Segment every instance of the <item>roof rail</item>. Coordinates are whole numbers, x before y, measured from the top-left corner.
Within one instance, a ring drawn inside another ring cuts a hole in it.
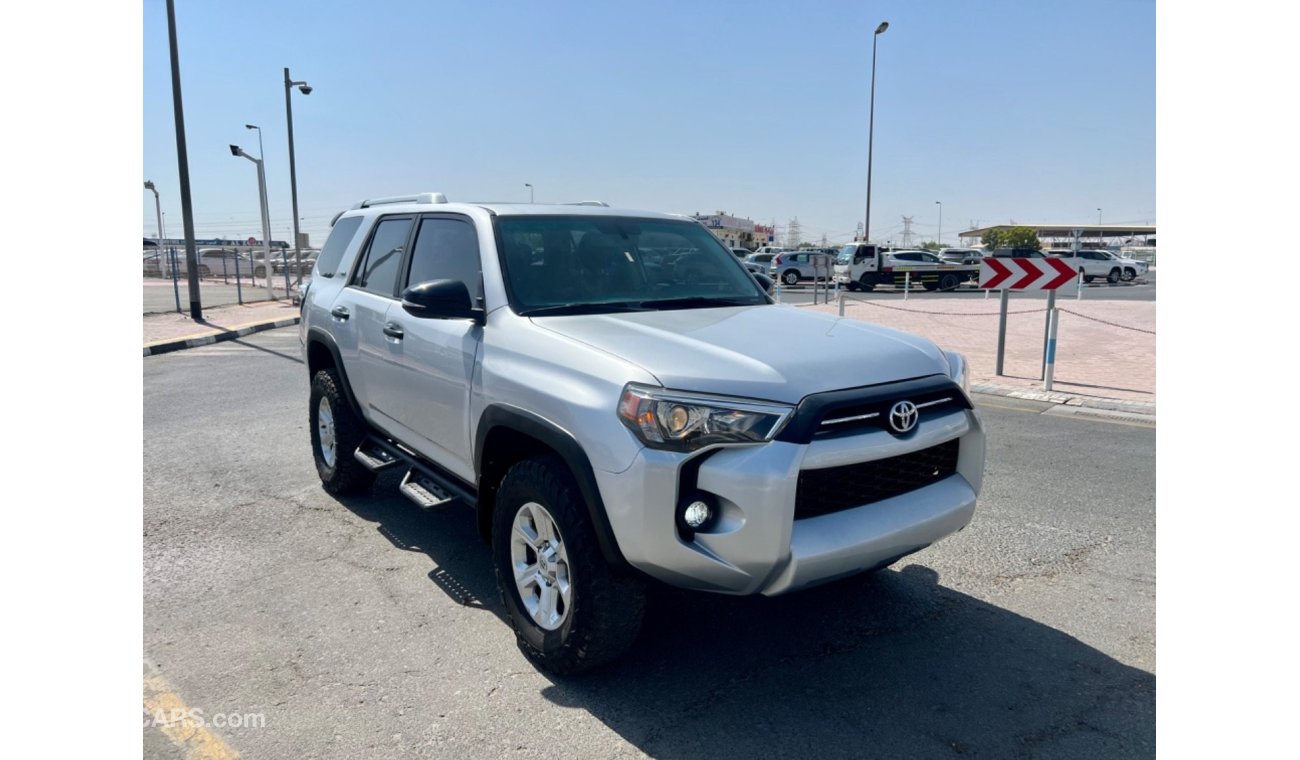
[[[444,193],[422,193],[413,195],[378,198],[364,200],[354,206],[353,209],[363,209],[378,205],[405,203],[428,204],[444,204],[448,202]]]
[[[560,204],[559,205],[589,206],[600,207],[609,207],[608,203],[601,201],[580,201]]]

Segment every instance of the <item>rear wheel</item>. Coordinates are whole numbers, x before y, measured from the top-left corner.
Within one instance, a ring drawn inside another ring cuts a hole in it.
[[[1114,284],[1119,282],[1121,278],[1121,272],[1119,268],[1114,268],[1108,273],[1107,280],[1108,283]]]
[[[955,274],[949,273],[941,276],[938,286],[941,290],[948,291],[957,289],[961,283],[961,279]]]
[[[558,674],[578,673],[598,667],[618,657],[631,646],[639,632],[645,609],[645,584],[637,577],[615,573],[602,557],[582,496],[566,464],[553,454],[515,463],[503,478],[496,499],[492,535],[493,557],[499,590],[522,652],[540,667]]]
[[[850,291],[855,291],[859,290],[859,284],[855,281],[850,280],[846,284],[846,288]]]
[[[1085,283],[1092,283],[1095,279],[1095,277],[1090,275],[1084,275],[1083,279]]]
[[[356,417],[341,390],[342,386],[336,371],[331,369],[317,371],[313,377],[311,385],[309,418],[312,450],[318,474],[326,491],[333,494],[357,493],[369,489],[376,476],[354,458],[353,454],[366,435],[364,422]]]

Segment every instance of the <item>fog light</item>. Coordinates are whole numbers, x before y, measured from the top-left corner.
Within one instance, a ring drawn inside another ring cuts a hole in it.
[[[711,517],[711,510],[709,506],[705,501],[697,500],[690,503],[683,512],[683,519],[686,525],[693,530],[698,529],[709,521]]]

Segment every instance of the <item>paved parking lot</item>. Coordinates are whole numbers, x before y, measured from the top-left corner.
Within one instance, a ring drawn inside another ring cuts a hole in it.
[[[1155,752],[1154,428],[1054,415],[1047,405],[992,397],[981,399],[990,442],[986,486],[975,520],[966,531],[881,573],[778,599],[733,598],[665,591],[655,598],[651,619],[631,657],[586,678],[560,679],[537,672],[518,652],[496,596],[487,547],[477,541],[468,509],[422,512],[397,494],[394,475],[382,479],[371,496],[337,500],[320,490],[307,445],[306,374],[298,359],[296,329],[279,329],[233,342],[144,359],[144,657],[150,687],[205,713],[263,715],[263,725],[210,730],[215,742],[246,757],[541,757],[972,756],[1139,757]],[[146,757],[182,757],[167,735],[145,727]]]

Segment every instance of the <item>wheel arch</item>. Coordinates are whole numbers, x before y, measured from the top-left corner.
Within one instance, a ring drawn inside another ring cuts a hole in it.
[[[352,391],[337,345],[329,334],[318,326],[308,329],[306,344],[306,355],[309,381],[320,369],[333,369],[338,375],[344,395],[352,411],[358,419],[364,420],[360,407]]]
[[[571,434],[551,422],[524,410],[502,405],[491,405],[483,411],[475,436],[474,459],[478,480],[477,522],[481,538],[489,542],[496,495],[501,480],[510,466],[523,459],[550,453],[558,455],[568,468],[583,498],[602,555],[612,567],[622,570],[630,567],[619,548],[607,515],[591,463],[583,448]]]

